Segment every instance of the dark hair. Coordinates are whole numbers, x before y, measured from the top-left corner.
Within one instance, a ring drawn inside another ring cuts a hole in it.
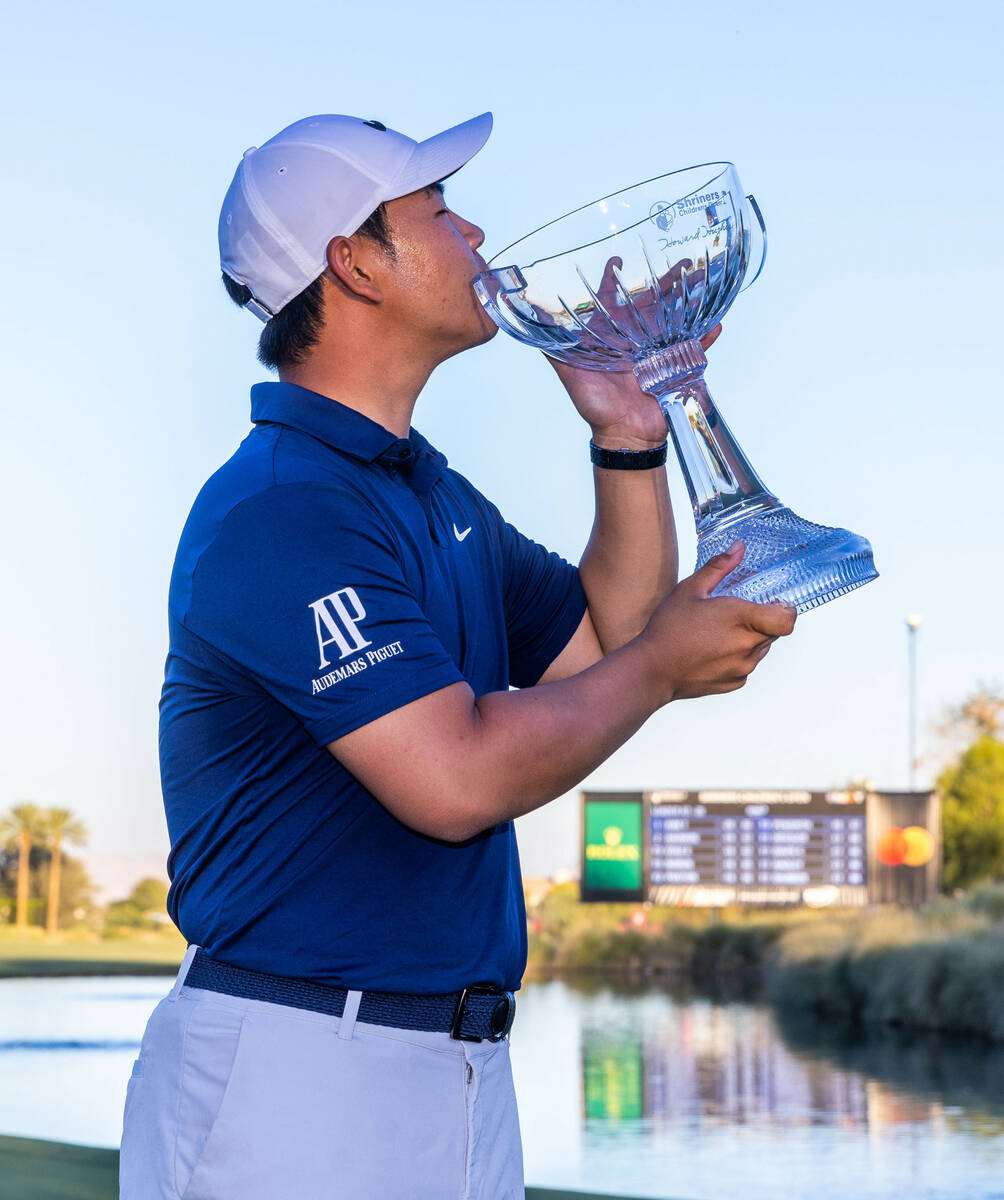
[[[273,370],[303,362],[311,348],[318,344],[322,333],[324,316],[324,293],[323,276],[319,276],[266,323],[259,339],[257,358],[262,365]],[[394,247],[390,233],[385,204],[381,204],[356,231],[355,236],[367,237],[374,242],[390,257],[394,258]],[[244,306],[252,297],[252,291],[223,271],[222,280],[229,297],[240,306]]]

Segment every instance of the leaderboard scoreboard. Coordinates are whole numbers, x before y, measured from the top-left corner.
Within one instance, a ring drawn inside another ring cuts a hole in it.
[[[649,796],[650,898],[661,904],[779,903],[793,904],[823,901],[848,905],[867,903],[866,854],[866,809],[864,792],[670,793],[655,792]],[[707,895],[708,889],[723,890],[723,896]]]
[[[900,899],[914,903],[937,890],[937,818],[931,793],[882,793],[860,790],[817,792],[794,790],[686,791],[664,790],[639,793],[583,793],[582,896],[584,900],[646,900],[662,905],[717,907],[734,904],[764,905],[855,906],[877,899]],[[899,815],[912,822],[905,831],[912,844],[931,847],[909,879],[892,878],[892,895],[882,847],[901,830],[893,821]],[[875,894],[877,881],[882,884],[882,896]]]

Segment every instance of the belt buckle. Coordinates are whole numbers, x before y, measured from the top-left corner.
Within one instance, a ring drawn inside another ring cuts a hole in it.
[[[464,988],[459,995],[451,1024],[450,1035],[452,1039],[473,1042],[485,1040],[496,1042],[502,1041],[510,1031],[515,1017],[515,998],[512,992],[504,991],[489,983],[476,983]],[[473,995],[496,996],[498,1001],[492,1010],[489,1023],[490,1033],[484,1037],[464,1033],[462,1029],[463,1020],[467,1013],[468,998]]]

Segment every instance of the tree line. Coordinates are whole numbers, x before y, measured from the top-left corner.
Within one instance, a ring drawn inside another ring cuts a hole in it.
[[[70,809],[57,807],[43,808],[32,803],[22,803],[11,808],[7,813],[0,815],[0,842],[15,849],[16,862],[15,927],[26,928],[28,924],[32,848],[36,847],[47,851],[49,857],[46,908],[46,930],[50,933],[58,932],[63,869],[64,845],[86,845],[87,829]]]
[[[0,814],[0,925],[9,918],[12,909],[15,929],[41,924],[39,914],[44,910],[44,926],[48,934],[58,933],[61,923],[86,924],[104,936],[132,930],[151,930],[168,923],[166,911],[168,885],[163,879],[145,878],[136,883],[127,897],[97,908],[94,903],[92,882],[83,863],[65,852],[67,846],[84,846],[87,841],[87,827],[71,810],[58,807],[45,808],[33,803],[21,803]]]

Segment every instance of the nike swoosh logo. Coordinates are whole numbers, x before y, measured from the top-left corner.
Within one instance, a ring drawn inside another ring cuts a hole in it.
[[[470,533],[472,528],[469,526],[462,532],[458,530],[456,523],[453,523],[453,531],[458,542],[463,542]]]

